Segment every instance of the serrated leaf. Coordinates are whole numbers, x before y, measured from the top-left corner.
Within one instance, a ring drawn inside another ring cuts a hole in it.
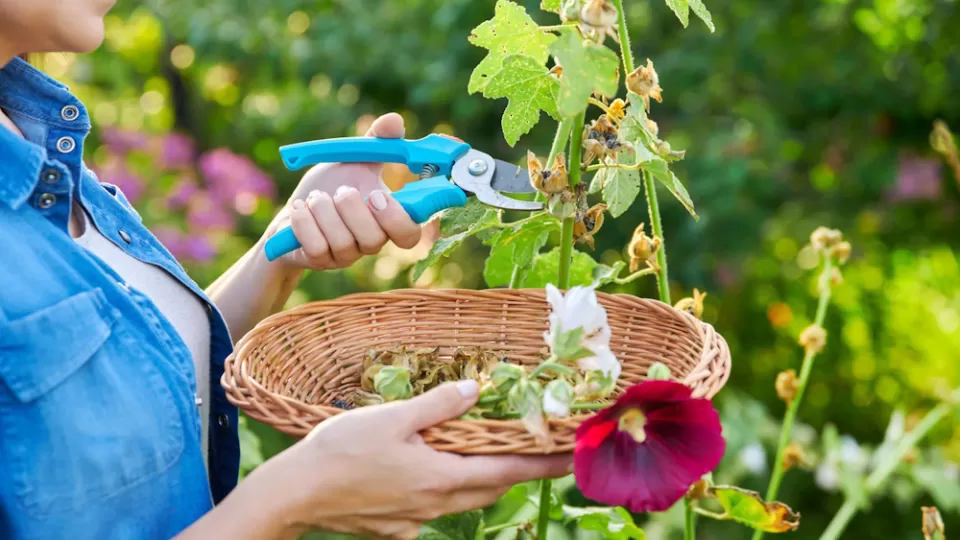
[[[644,162],[642,168],[667,188],[670,192],[687,210],[695,219],[700,220],[694,209],[693,203],[687,190],[676,176],[669,168],[668,164],[659,156],[655,156],[654,158],[648,161]]]
[[[463,240],[469,236],[469,231],[447,237],[441,237],[436,240],[425,258],[418,261],[413,268],[411,278],[413,282],[416,282],[428,268],[436,263],[440,258],[448,256],[461,244]]]
[[[550,45],[550,53],[556,56],[563,69],[557,100],[558,111],[561,116],[567,118],[577,115],[586,108],[588,99],[593,92],[612,98],[617,92],[619,77],[618,68],[620,59],[613,51],[604,46],[589,41],[585,42],[576,31],[568,31]]]
[[[536,256],[533,263],[521,286],[529,288],[543,288],[549,283],[556,284],[557,277],[559,270],[559,246],[550,251]],[[597,264],[592,257],[581,251],[574,250],[570,271],[570,286],[588,286],[592,281],[592,271]]]
[[[502,68],[489,78],[483,93],[486,98],[508,98],[508,103],[501,121],[504,137],[510,146],[514,146],[521,136],[531,130],[539,120],[541,110],[558,120],[557,101],[559,82],[550,75],[546,67],[532,57],[523,55],[510,55],[503,59]]]
[[[485,262],[483,274],[487,286],[491,288],[504,286],[510,283],[515,265],[513,262],[513,249],[501,248],[503,249],[491,249],[490,253]],[[493,237],[494,243],[499,236],[499,234]]]
[[[601,193],[605,179],[604,173],[606,169],[601,169],[597,171],[590,183],[588,194],[592,195]]]
[[[564,506],[563,511],[566,522],[576,521],[580,529],[600,531],[605,539],[612,540],[643,540],[647,538],[643,530],[636,525],[630,513],[621,507],[610,508],[606,507],[587,507],[583,508]]]
[[[468,39],[472,44],[486,49],[490,52],[477,66],[472,73],[468,85],[468,92],[472,94],[483,90],[491,77],[500,70],[503,59],[510,54],[520,54],[532,57],[536,62],[543,65],[549,56],[548,47],[557,37],[551,33],[542,31],[522,6],[508,0],[498,0],[493,18],[481,24],[474,29]]]
[[[447,209],[440,215],[440,236],[447,236],[458,234],[481,225],[489,225],[499,222],[499,211],[486,205],[471,197],[464,206]]]
[[[592,271],[592,281],[591,286],[597,288],[613,282],[620,274],[626,265],[623,261],[616,261],[613,266],[598,264]]]
[[[693,12],[704,22],[711,32],[715,32],[715,28],[711,14],[701,0],[689,0],[689,5]]]
[[[541,10],[551,12],[558,13],[561,9],[561,0],[542,0],[540,6]]]
[[[541,214],[531,221],[515,226],[505,228],[499,232],[487,242],[491,247],[491,251],[484,268],[484,278],[490,288],[507,284],[512,276],[514,266],[526,268],[532,264],[534,258],[549,238],[550,233],[559,230],[560,223],[552,216],[545,214]]]
[[[602,191],[604,201],[608,206],[607,210],[613,218],[618,217],[627,211],[640,193],[642,181],[640,171],[635,169],[630,170],[615,168],[603,169],[604,173]],[[635,153],[625,148],[618,155],[618,163],[632,165],[636,163]]]
[[[485,537],[483,533],[484,525],[483,512],[479,510],[469,512],[445,516],[427,523],[422,526],[416,540],[481,540]]]
[[[689,9],[688,0],[666,0],[667,5],[676,15],[685,29],[688,26],[689,20]]]
[[[719,502],[728,516],[734,520],[755,529],[775,533],[796,530],[799,525],[800,514],[795,513],[786,505],[776,501],[768,503],[764,501],[758,493],[733,486],[716,486],[709,489],[708,494]]]

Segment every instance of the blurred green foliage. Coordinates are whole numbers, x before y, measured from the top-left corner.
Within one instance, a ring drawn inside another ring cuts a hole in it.
[[[665,98],[650,114],[671,146],[688,150],[675,170],[690,192],[701,219],[695,222],[668,196],[662,206],[675,298],[685,297],[694,286],[709,292],[704,315],[728,340],[734,357],[734,374],[720,398],[730,447],[717,478],[761,490],[769,462],[757,468],[758,457],[770,457],[782,408],[772,384],[778,370],[799,366],[801,354],[794,340],[813,315],[815,285],[804,243],[817,224],[842,229],[855,248],[827,319],[830,342],[816,366],[797,435],[813,447],[828,421],[863,444],[879,445],[893,410],[919,411],[929,407],[937,391],[960,383],[960,192],[960,182],[929,148],[929,134],[935,118],[960,127],[960,57],[956,44],[960,7],[958,0],[826,0],[773,2],[750,0],[708,3],[717,31],[693,23],[685,32],[661,1],[626,0],[634,54],[655,60]],[[249,159],[276,182],[276,195],[257,193],[256,204],[238,204],[227,228],[207,234],[214,253],[186,263],[195,279],[205,286],[253,244],[300,176],[283,168],[276,147],[290,142],[355,134],[374,115],[397,110],[404,115],[410,138],[436,131],[456,134],[502,158],[519,160],[528,147],[545,154],[555,125],[545,120],[512,149],[502,139],[499,119],[504,103],[466,94],[469,73],[486,52],[466,42],[471,29],[492,15],[493,3],[473,0],[271,0],[209,0],[199,3],[168,0],[121,2],[107,20],[107,42],[98,52],[84,56],[47,55],[45,70],[67,81],[87,104],[98,128],[87,143],[88,160],[104,170],[120,154],[149,186],[135,204],[150,225],[190,227],[169,203],[175,178],[152,178],[150,161],[108,148],[110,129],[165,138],[175,131],[192,137],[200,185],[210,181],[198,159],[221,146]],[[906,470],[888,495],[852,522],[846,538],[916,539],[920,505],[936,502],[914,486],[926,486],[948,501],[957,482],[960,436],[956,419],[939,427],[931,443],[940,448],[919,456],[918,471]],[[378,257],[367,257],[346,271],[309,274],[288,305],[361,291],[411,286],[408,270],[422,253],[388,249]],[[823,491],[815,471],[790,471],[781,498],[804,515],[796,539],[816,538],[842,500],[838,491]],[[429,269],[416,285],[482,287],[485,247],[471,239],[438,269]],[[599,260],[610,263],[621,251],[637,223],[648,219],[641,202],[617,220],[608,220],[596,246]],[[290,444],[289,438],[245,420],[242,443],[246,470]],[[675,538],[682,517],[674,511],[641,522],[650,538]],[[702,524],[701,538],[746,538],[749,531],[721,523]],[[504,521],[525,503],[509,496],[488,514]],[[653,282],[641,280],[612,290],[655,297]],[[960,529],[959,504],[943,514],[949,530]],[[534,1],[522,2],[538,21],[553,24]]]

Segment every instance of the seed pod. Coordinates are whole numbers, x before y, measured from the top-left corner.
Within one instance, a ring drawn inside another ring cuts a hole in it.
[[[784,472],[788,471],[792,468],[800,466],[809,466],[809,460],[800,444],[793,440],[784,450],[783,460],[782,465]]]
[[[700,293],[698,289],[694,289],[693,296],[681,299],[674,305],[675,309],[689,313],[699,319],[702,317],[703,309],[704,308],[703,301],[708,293]]]
[[[634,71],[627,75],[626,86],[628,90],[640,96],[644,103],[645,110],[649,112],[650,108],[650,98],[656,99],[658,102],[662,102],[662,89],[659,85],[659,78],[651,60],[648,58],[646,66],[639,66]]]
[[[545,170],[537,157],[530,151],[528,151],[528,171],[530,178],[531,186],[536,190],[547,195],[551,195],[561,193],[570,189],[564,154],[560,153],[555,157],[553,166],[549,170]]]
[[[811,352],[818,353],[822,351],[826,342],[826,333],[823,328],[814,324],[809,326],[803,330],[798,340],[799,344],[804,347],[806,351]]]
[[[385,367],[381,364],[373,364],[362,373],[361,380],[361,388],[368,392],[373,392],[375,388],[374,380],[379,371]]]
[[[850,243],[846,241],[842,241],[833,246],[831,252],[841,266],[846,263],[852,251],[852,247]]]
[[[821,226],[816,229],[811,235],[810,242],[813,248],[819,252],[823,252],[828,249],[833,247],[837,244],[842,241],[842,233],[836,229],[831,229]]]
[[[602,227],[604,218],[604,213],[607,209],[607,205],[599,202],[584,213],[578,212],[574,224],[574,235],[575,243],[588,245],[591,249],[595,249],[593,237]]]
[[[660,239],[656,237],[652,238],[648,237],[645,232],[643,223],[640,223],[636,228],[628,248],[630,260],[630,272],[636,272],[641,264],[651,260],[659,249],[660,245]]]
[[[368,392],[358,388],[351,397],[353,404],[357,407],[361,407],[374,405],[378,405],[384,403],[384,398],[378,394],[372,392]]]
[[[776,377],[775,386],[776,392],[779,398],[788,404],[792,402],[799,388],[799,382],[795,369],[791,369],[780,372]]]

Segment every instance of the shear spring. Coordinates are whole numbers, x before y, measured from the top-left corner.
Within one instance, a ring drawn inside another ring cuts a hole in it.
[[[430,164],[426,164],[422,169],[419,175],[419,179],[425,179],[433,177],[439,169],[438,165]]]

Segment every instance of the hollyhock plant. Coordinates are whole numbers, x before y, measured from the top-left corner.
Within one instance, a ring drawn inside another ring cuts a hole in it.
[[[666,380],[648,380],[628,388],[612,406],[585,420],[577,430],[574,460],[577,485],[586,497],[610,505],[622,505],[634,512],[665,511],[684,496],[692,485],[718,465],[726,449],[718,414],[709,400],[692,397],[690,388],[680,383]]]
[[[601,371],[608,379],[617,380],[623,367],[609,348],[611,335],[606,312],[598,300],[594,289],[580,286],[571,288],[564,296],[553,284],[547,284],[546,289],[547,299],[552,309],[549,317],[550,329],[544,334],[544,338],[554,355],[560,360],[575,360],[580,368],[585,371]]]

